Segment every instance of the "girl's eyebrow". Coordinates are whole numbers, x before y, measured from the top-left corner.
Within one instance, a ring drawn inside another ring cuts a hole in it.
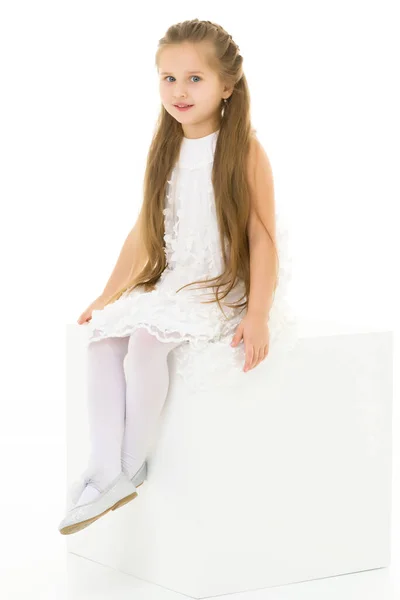
[[[194,70],[196,71],[187,71],[188,74],[199,73],[204,74],[203,72],[199,70]],[[165,75],[170,74],[172,73],[166,72],[161,72],[160,75]]]

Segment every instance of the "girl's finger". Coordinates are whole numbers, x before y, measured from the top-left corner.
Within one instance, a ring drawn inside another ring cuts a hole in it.
[[[253,369],[258,363],[258,358],[259,352],[257,348],[253,347],[253,356],[250,368]]]
[[[254,368],[261,362],[261,358],[263,350],[262,348],[257,351],[256,356],[257,357],[255,362],[254,363],[253,368]]]
[[[252,345],[250,345],[245,349],[246,355],[246,357],[244,369],[246,371],[250,369],[251,368],[250,365],[252,364],[253,358],[254,349]]]

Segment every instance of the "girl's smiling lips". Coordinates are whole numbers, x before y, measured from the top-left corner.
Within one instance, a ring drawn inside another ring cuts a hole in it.
[[[185,111],[191,108],[194,105],[186,104],[174,104],[174,107],[181,111]]]

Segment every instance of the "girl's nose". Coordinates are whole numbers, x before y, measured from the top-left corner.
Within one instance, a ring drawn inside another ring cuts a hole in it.
[[[184,101],[187,97],[187,93],[185,88],[176,86],[174,92],[174,96],[178,101],[180,100]]]

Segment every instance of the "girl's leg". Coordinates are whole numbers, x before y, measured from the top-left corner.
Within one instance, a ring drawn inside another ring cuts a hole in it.
[[[162,342],[143,328],[139,328],[130,336],[125,368],[126,376],[126,413],[125,432],[122,447],[122,468],[131,477],[135,474],[146,458],[150,442],[156,426],[168,392],[169,382],[169,373],[167,359],[168,353],[182,343],[173,341],[167,342]]]
[[[88,380],[88,410],[91,451],[88,467],[85,472],[91,476],[96,483],[98,488],[102,489],[121,472],[121,452],[124,429],[126,383],[125,385],[124,362],[128,347],[129,337],[109,337],[89,344],[87,372]],[[99,495],[99,490],[88,483],[76,504],[89,502]]]

